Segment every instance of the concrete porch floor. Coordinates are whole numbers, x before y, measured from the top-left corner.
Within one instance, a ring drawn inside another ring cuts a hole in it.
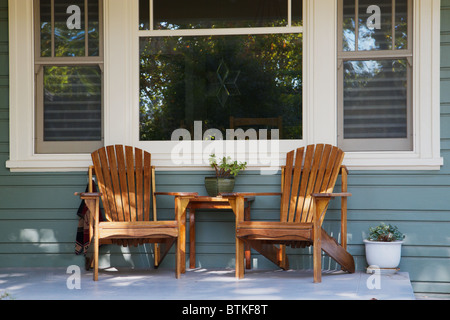
[[[64,268],[0,268],[0,298],[19,300],[259,300],[369,300],[373,299],[384,300],[415,300],[408,272],[380,276],[376,279],[365,273],[361,272],[350,274],[338,271],[323,271],[322,283],[314,284],[312,271],[248,270],[243,280],[234,279],[234,270],[228,269],[217,270],[207,269],[190,269],[177,280],[172,269],[147,270],[113,269],[100,270],[98,283],[92,280],[92,272],[87,272],[81,269],[77,281],[75,281],[76,275]],[[71,289],[69,289],[77,284],[81,287]]]

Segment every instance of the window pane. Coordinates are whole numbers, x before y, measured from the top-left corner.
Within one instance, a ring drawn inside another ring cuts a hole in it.
[[[52,53],[52,48],[51,35],[52,31],[51,16],[51,0],[40,0],[40,24],[41,54],[42,57],[51,57]]]
[[[389,138],[407,138],[407,60],[405,59],[391,60],[349,61],[344,62],[344,139]]]
[[[99,16],[99,0],[89,0],[88,3],[88,56],[100,56],[100,32],[99,27],[100,29]]]
[[[355,7],[355,0],[343,0],[343,31],[342,35],[343,37],[343,51],[355,51],[356,38],[355,31],[356,22],[355,21],[356,14]]]
[[[102,100],[101,96],[102,90],[102,76],[99,67],[82,66],[78,67],[75,66],[71,67],[50,66],[52,67],[44,67],[44,141],[94,141],[101,140],[102,125],[101,118]]]
[[[387,50],[392,49],[392,0],[379,0],[375,1],[371,0],[359,0],[359,27],[358,50]],[[369,8],[373,5],[373,9]]]
[[[153,0],[154,29],[182,29],[207,28],[258,27],[281,26],[287,26],[287,0],[272,0],[268,1],[252,0],[194,0],[190,1],[180,0]]]
[[[295,26],[302,26],[303,24],[303,1],[299,0],[292,0],[291,4],[292,16],[292,25]]]
[[[149,14],[150,16],[149,7],[149,0],[139,0],[139,29],[142,30],[148,30],[149,28],[150,19]]]
[[[408,0],[396,0],[395,4],[396,6],[395,11],[396,9],[395,26],[395,49],[408,49],[408,45],[407,41],[408,39],[407,35],[408,29],[408,18],[407,20],[408,12]]]
[[[85,56],[85,35],[84,0],[55,0],[55,23],[54,21],[55,29],[54,33],[55,39],[55,57],[76,56]],[[70,22],[78,22],[81,24],[72,29],[68,28],[68,19],[74,14],[76,18],[78,13],[67,13],[67,8],[72,5],[74,5],[80,8],[79,15],[80,19],[70,20]]]
[[[302,79],[302,34],[272,34],[266,35],[176,37],[141,38],[140,48],[141,52],[140,87],[140,140],[170,140],[172,132],[180,127],[192,130],[195,121],[203,121],[203,130],[212,128],[219,129],[225,138],[225,130],[230,128],[230,117],[243,118],[273,118],[282,117],[281,139],[300,139],[302,135],[301,123]]]

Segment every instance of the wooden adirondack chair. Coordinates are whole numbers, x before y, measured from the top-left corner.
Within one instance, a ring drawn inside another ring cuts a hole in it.
[[[346,250],[346,200],[351,194],[346,192],[347,170],[341,166],[344,156],[344,152],[338,148],[330,145],[317,144],[298,149],[287,154],[286,165],[282,171],[281,193],[241,193],[221,194],[228,198],[236,215],[236,278],[244,278],[244,243],[246,243],[283,269],[289,269],[288,261],[285,252],[286,245],[296,248],[313,245],[314,282],[321,282],[321,249],[340,264],[343,269],[351,273],[355,272],[354,259]],[[244,196],[257,196],[259,195],[273,196],[277,195],[281,196],[280,221],[244,221]],[[342,244],[338,244],[336,240],[327,234],[322,225],[330,199],[338,196],[343,197],[341,206],[342,218],[341,230]],[[342,175],[342,193],[332,193],[340,171]]]
[[[91,154],[93,165],[89,169],[89,192],[77,193],[85,202],[90,212],[90,237],[94,252],[93,257],[94,281],[98,281],[98,265],[99,245],[104,244],[115,244],[126,246],[148,243],[155,243],[155,268],[159,265],[171,247],[176,241],[176,278],[179,278],[181,273],[185,272],[185,228],[187,199],[198,194],[196,193],[180,192],[155,192],[155,169],[151,164],[151,154],[140,149],[128,146],[116,145],[101,148]],[[181,207],[181,216],[176,214],[175,219],[166,221],[157,221],[156,195],[168,195],[175,196],[175,213],[179,212],[177,208]],[[92,192],[92,175],[97,176],[98,192]],[[104,210],[104,221],[100,221],[100,198],[101,198]]]

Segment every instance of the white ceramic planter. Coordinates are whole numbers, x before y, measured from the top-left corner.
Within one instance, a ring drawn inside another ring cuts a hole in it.
[[[366,258],[367,262],[369,266],[376,266],[383,269],[397,268],[400,263],[401,257],[401,248],[403,241],[383,242],[375,241],[363,240],[365,244]]]

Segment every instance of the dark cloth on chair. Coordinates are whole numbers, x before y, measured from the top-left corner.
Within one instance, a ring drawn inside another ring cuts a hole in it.
[[[84,200],[82,200],[78,209],[77,214],[79,218],[77,229],[75,248],[75,252],[77,255],[86,254],[89,247],[90,242],[89,235],[89,227],[90,211],[86,205]],[[93,182],[93,192],[96,192],[96,188]],[[103,221],[101,212],[99,221]],[[88,192],[88,186],[87,186],[85,192]]]

